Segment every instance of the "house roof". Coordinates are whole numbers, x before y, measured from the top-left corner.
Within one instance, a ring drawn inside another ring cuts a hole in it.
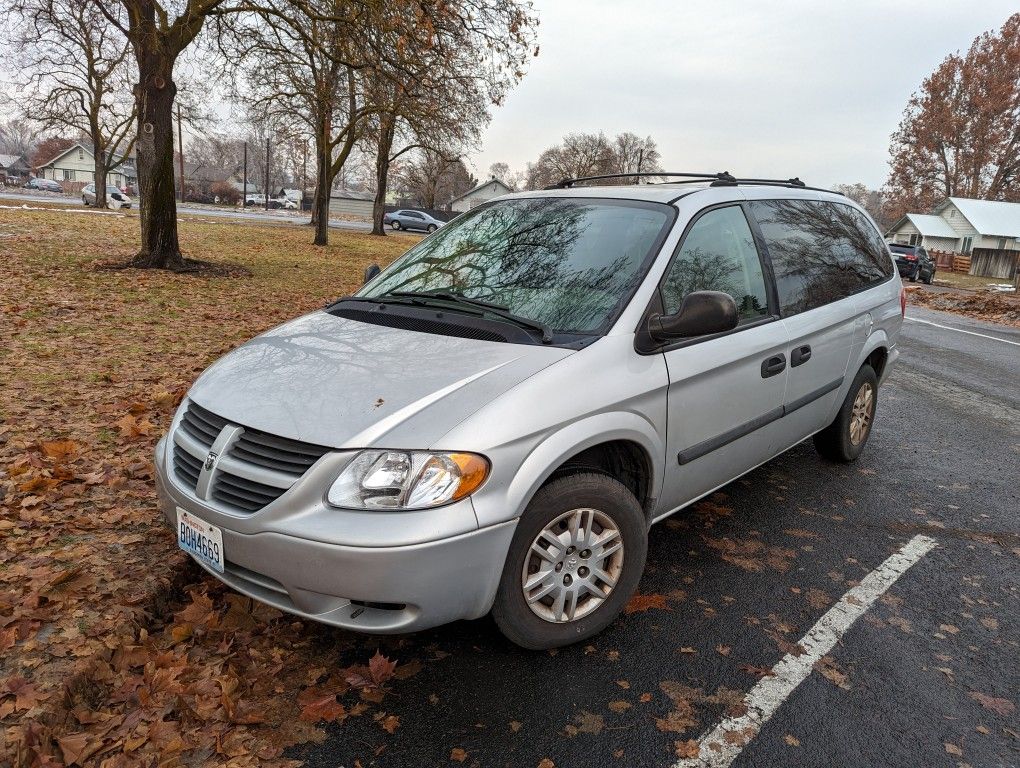
[[[0,154],[0,167],[5,168],[18,164],[20,160],[24,164],[23,157],[19,155],[7,154]]]
[[[941,211],[948,202],[952,202],[962,214],[981,235],[1020,237],[1020,203],[1015,203],[950,197],[936,210]]]
[[[495,178],[491,178],[488,180],[481,183],[472,189],[455,198],[450,201],[451,204],[469,196],[493,183],[495,183],[504,188],[507,194],[513,192],[511,188],[503,182]]]
[[[929,215],[912,213],[908,213],[904,218],[908,219],[917,229],[923,236],[957,239],[958,235],[952,228],[947,221],[940,216],[936,215]]]

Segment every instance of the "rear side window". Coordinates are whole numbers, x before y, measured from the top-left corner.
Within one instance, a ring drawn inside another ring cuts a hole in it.
[[[864,216],[850,205],[808,200],[769,200],[751,202],[751,209],[761,228],[773,266],[783,315],[790,315],[816,308],[841,299],[887,279],[892,276],[892,264],[883,241]]]
[[[737,305],[740,323],[751,322],[768,315],[766,287],[761,262],[748,223],[739,205],[710,210],[696,220],[688,232],[663,281],[661,291],[665,315],[677,313],[686,294],[706,290],[722,291],[732,295]]]

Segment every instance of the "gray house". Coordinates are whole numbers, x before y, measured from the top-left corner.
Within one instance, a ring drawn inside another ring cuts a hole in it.
[[[0,154],[0,182],[5,183],[19,183],[27,179],[30,173],[30,166],[23,156],[19,155],[4,154]]]
[[[972,256],[970,274],[996,278],[1013,279],[1020,268],[1020,203],[949,197],[937,206],[932,214],[907,213],[887,230],[886,237],[889,242],[924,245],[927,249],[955,252]]]

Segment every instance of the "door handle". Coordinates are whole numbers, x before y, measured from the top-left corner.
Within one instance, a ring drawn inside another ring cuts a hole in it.
[[[791,367],[796,367],[810,360],[811,356],[811,347],[808,345],[804,345],[792,351],[791,356]]]
[[[782,372],[786,366],[786,358],[784,354],[778,354],[764,360],[761,366],[761,374],[762,378],[768,378]]]

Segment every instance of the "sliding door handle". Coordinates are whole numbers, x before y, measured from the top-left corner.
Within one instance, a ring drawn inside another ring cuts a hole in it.
[[[791,356],[791,367],[796,367],[808,361],[811,357],[811,347],[808,345],[804,345],[792,351]]]
[[[786,358],[784,354],[778,354],[764,360],[761,366],[761,374],[762,378],[768,378],[782,372],[786,367]]]

